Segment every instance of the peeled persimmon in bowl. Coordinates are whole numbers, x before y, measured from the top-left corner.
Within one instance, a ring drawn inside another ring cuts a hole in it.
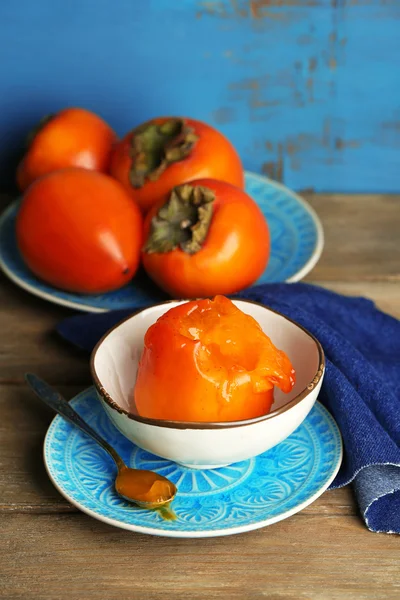
[[[269,413],[274,399],[274,386],[278,387],[284,392],[290,392],[295,384],[295,372],[287,355],[281,350],[277,349],[254,318],[244,313],[225,296],[216,296],[213,300],[207,299],[188,302],[172,308],[164,314],[147,330],[135,385],[132,410],[142,417],[163,420],[190,422],[222,422],[252,419]]]

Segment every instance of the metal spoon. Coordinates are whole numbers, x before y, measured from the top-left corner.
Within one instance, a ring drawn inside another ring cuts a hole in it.
[[[86,423],[63,396],[34,374],[27,373],[25,378],[30,387],[40,399],[54,410],[94,439],[114,460],[118,469],[118,474],[115,481],[115,489],[119,495],[141,507],[149,509],[159,508],[171,502],[177,493],[177,488],[170,480],[152,471],[146,470],[133,469],[126,466],[122,459],[110,444],[104,440],[101,436]]]

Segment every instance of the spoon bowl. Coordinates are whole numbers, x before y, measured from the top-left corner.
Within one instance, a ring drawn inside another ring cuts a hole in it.
[[[129,501],[132,501],[140,507],[150,509],[155,509],[170,503],[174,498],[177,492],[176,486],[166,478],[152,471],[132,469],[123,465],[118,471],[117,477],[115,481],[115,489],[119,495]]]

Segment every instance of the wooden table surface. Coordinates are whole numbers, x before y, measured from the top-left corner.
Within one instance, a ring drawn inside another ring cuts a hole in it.
[[[69,397],[90,384],[87,356],[74,351],[55,336],[54,327],[59,320],[72,312],[34,298],[0,276],[0,387],[0,597],[9,600],[98,600],[159,600],[163,599],[251,600],[400,598],[400,541],[398,536],[370,533],[358,514],[351,487],[328,492],[299,514],[266,528],[232,537],[192,540],[151,537],[117,529],[92,519],[69,505],[53,487],[46,475],[42,458],[42,440],[53,414],[28,391],[23,382],[24,371],[33,371],[57,386]],[[359,196],[308,194],[307,198],[318,213],[324,225],[326,241],[323,257],[306,280],[345,294],[368,296],[387,312],[400,318],[400,196],[374,195]]]

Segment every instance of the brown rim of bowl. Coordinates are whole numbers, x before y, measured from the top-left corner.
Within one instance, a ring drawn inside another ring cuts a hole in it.
[[[155,307],[175,303],[182,303],[190,301],[188,300],[169,300],[147,307],[132,312],[132,314],[119,322],[104,334],[97,343],[91,354],[90,361],[90,371],[97,391],[106,404],[111,408],[133,420],[145,424],[160,427],[179,429],[222,429],[246,426],[254,424],[274,417],[282,414],[290,409],[306,398],[315,388],[320,381],[324,373],[325,367],[325,358],[323,349],[317,338],[301,325],[281,313],[258,302],[234,297],[233,301],[238,301],[256,305],[266,309],[280,316],[304,331],[315,343],[317,347],[319,356],[319,366],[314,376],[306,387],[290,401],[281,407],[263,416],[247,420],[220,422],[192,422],[176,421],[146,418],[132,413],[122,408],[115,402],[102,385],[96,372],[94,364],[96,354],[100,346],[112,332],[121,325],[140,313]]]

